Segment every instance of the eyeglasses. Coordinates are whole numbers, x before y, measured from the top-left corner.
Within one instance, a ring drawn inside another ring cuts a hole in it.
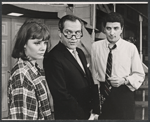
[[[74,35],[73,33],[71,30],[64,30],[66,31],[62,32],[63,35],[68,39],[74,38],[72,37],[75,36],[76,39],[79,39],[83,36],[82,31],[76,31]]]

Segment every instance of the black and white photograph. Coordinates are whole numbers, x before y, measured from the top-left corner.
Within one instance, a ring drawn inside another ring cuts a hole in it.
[[[1,2],[1,77],[1,120],[85,120],[108,120],[148,120],[148,90],[148,34],[148,2],[73,2],[40,2]]]

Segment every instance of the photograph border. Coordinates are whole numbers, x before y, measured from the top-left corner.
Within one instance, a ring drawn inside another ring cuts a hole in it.
[[[81,0],[83,1],[77,0],[71,0],[65,1],[67,0],[63,1],[62,2],[63,3],[71,3],[75,4],[76,2],[78,3],[82,3],[82,2],[87,4],[89,3],[93,3],[93,4],[95,3],[102,2],[106,3],[104,2],[108,3],[106,2],[113,3],[111,2],[121,3],[128,2],[126,3],[139,2],[148,2],[148,33],[150,32],[150,8],[149,1],[147,0],[131,0],[133,1],[127,0],[128,1],[114,0],[116,1],[112,0],[111,1],[109,0],[104,0],[106,1],[102,0],[103,1],[97,0],[92,1],[90,0],[87,1],[83,0],[85,1]],[[59,3],[59,2],[61,3],[61,1],[59,0],[52,1],[52,0],[39,1],[39,0],[30,1],[16,0],[8,1],[10,0],[1,0],[1,4],[2,6],[2,2],[31,2],[29,3],[34,2],[50,2]],[[148,122],[150,119],[150,107],[148,107],[148,120],[99,120],[98,121],[105,122],[113,121],[116,122],[116,121],[119,122],[126,121],[124,122],[138,121],[142,122],[144,121]],[[150,58],[150,34],[148,34],[148,54],[148,58]],[[1,42],[0,44],[2,50],[2,17],[1,18]],[[1,58],[1,75],[2,73],[2,53],[0,54],[1,56],[0,55]],[[149,87],[150,89],[150,84],[148,84],[148,96],[149,96],[150,91]],[[88,120],[75,120],[77,121],[81,122],[85,122]],[[53,121],[67,121],[65,120],[50,120]],[[148,105],[150,101],[150,97],[148,97],[148,103]],[[2,15],[2,7],[0,9],[1,13],[1,17]],[[148,72],[148,79],[150,78],[150,74]],[[73,120],[66,120],[71,122],[75,121]],[[2,102],[0,108],[2,111]],[[2,120],[2,117],[1,120],[2,121],[10,121],[8,120]],[[2,91],[2,83],[1,81],[1,89]],[[1,95],[1,103],[2,101],[2,93]],[[1,79],[2,82],[2,74],[0,77]],[[132,17],[130,13],[129,12],[129,16]],[[96,121],[98,120],[92,120],[92,121]],[[149,62],[148,66],[149,68],[149,64],[150,64]],[[1,113],[2,115],[2,112],[0,112]],[[25,120],[20,120],[23,121]],[[29,119],[28,121],[30,121]],[[48,121],[47,119],[46,121]],[[1,117],[1,115],[0,116]]]

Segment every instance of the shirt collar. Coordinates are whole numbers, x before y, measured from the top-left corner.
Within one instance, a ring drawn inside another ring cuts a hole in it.
[[[70,53],[74,55],[73,51],[75,51],[72,49],[66,48],[68,49]],[[76,51],[76,48],[75,50]]]
[[[35,64],[30,61],[27,60],[25,61],[20,58],[19,57],[19,62],[17,63],[23,63],[24,64],[36,74],[38,74],[38,70],[35,65]]]
[[[72,54],[73,50],[68,48],[67,48]]]
[[[115,44],[117,45],[116,49],[120,48],[120,47],[122,43],[122,38],[120,38]],[[105,45],[106,43],[106,48],[109,48],[110,42],[106,39],[105,43],[106,41]]]

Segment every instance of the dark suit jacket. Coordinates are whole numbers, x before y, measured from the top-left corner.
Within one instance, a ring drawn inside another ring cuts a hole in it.
[[[92,93],[91,89],[94,84],[91,75],[89,68],[87,68],[87,62],[84,54],[82,50],[78,48],[76,49],[77,51],[84,68],[86,73],[83,72],[83,71],[75,59],[66,47],[60,42],[45,56],[43,63],[44,68],[46,75],[46,79],[48,83],[53,99],[54,103],[54,111],[55,119],[88,119],[90,115],[90,111],[92,106]]]

